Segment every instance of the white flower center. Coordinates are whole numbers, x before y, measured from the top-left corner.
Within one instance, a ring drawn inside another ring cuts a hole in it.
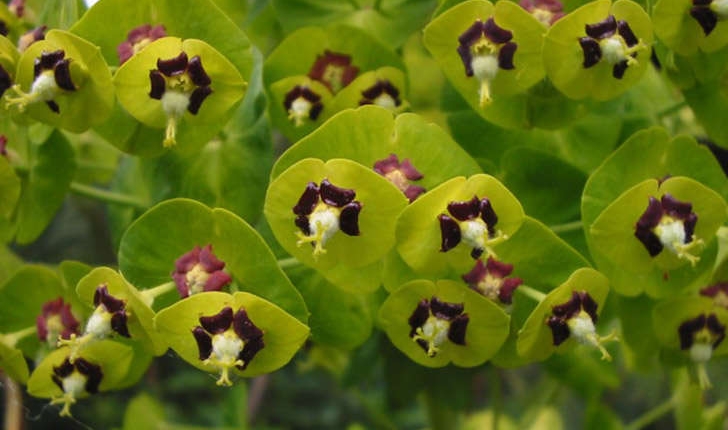
[[[503,283],[503,279],[496,277],[488,273],[485,278],[481,281],[477,285],[480,292],[485,296],[494,301],[498,300],[501,287]]]
[[[488,228],[485,222],[482,219],[478,218],[473,220],[468,220],[460,223],[462,239],[468,246],[478,249],[485,249],[485,245],[488,234]]]
[[[178,119],[182,117],[188,106],[190,101],[187,93],[172,89],[167,88],[161,98],[162,107],[166,115]]]
[[[237,361],[239,353],[243,350],[244,342],[231,330],[213,336],[212,341],[212,352],[217,362],[232,365]]]
[[[44,71],[33,81],[31,88],[31,94],[35,94],[38,100],[47,101],[53,100],[57,95],[59,91],[59,88],[55,80],[55,77],[53,71]]]
[[[376,105],[390,110],[396,110],[396,102],[392,96],[386,93],[382,93],[382,94],[375,98],[376,99],[372,102]]]
[[[450,322],[446,320],[438,318],[434,316],[430,316],[421,328],[417,328],[415,336],[413,338],[414,341],[422,340],[427,343],[427,350],[426,352],[429,357],[434,357],[439,350],[439,348],[447,339],[450,326]]]
[[[321,205],[310,215],[309,222],[310,236],[319,238],[317,241],[323,246],[335,233],[339,231],[339,210],[325,205]]]
[[[76,371],[75,371],[66,377],[62,381],[63,391],[68,394],[74,397],[78,397],[85,393],[85,385],[87,381],[87,377]]]
[[[474,55],[471,61],[471,67],[476,78],[481,81],[490,81],[494,79],[498,72],[499,66],[498,60],[496,56],[491,54],[481,54],[479,55]]]
[[[683,221],[667,217],[655,228],[655,232],[662,244],[676,254],[681,252],[676,248],[685,243],[686,236],[685,235],[685,229]]]
[[[569,327],[571,336],[573,336],[579,343],[593,345],[598,344],[595,327],[591,318],[586,312],[582,311],[577,315],[569,319],[567,323]]]
[[[711,343],[698,342],[694,342],[689,351],[691,360],[696,363],[704,363],[710,360],[712,353],[713,349]]]
[[[618,63],[626,59],[625,44],[621,36],[613,36],[600,41],[600,44],[603,55],[607,62],[613,65]]]
[[[111,322],[111,313],[107,312],[103,306],[104,305],[99,305],[89,319],[86,325],[85,333],[91,335],[96,338],[104,338],[108,336],[112,333]]]
[[[189,291],[189,295],[195,294],[204,291],[204,287],[206,283],[210,276],[208,272],[207,273],[200,263],[197,263],[191,270],[187,272],[186,279]]]

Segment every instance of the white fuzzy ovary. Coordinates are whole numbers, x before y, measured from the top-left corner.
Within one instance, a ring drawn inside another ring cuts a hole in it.
[[[44,71],[33,81],[31,88],[31,92],[38,100],[45,101],[52,101],[58,94],[59,88],[55,80],[55,77],[53,71]]]
[[[71,395],[73,398],[77,398],[84,394],[85,390],[85,385],[87,381],[87,377],[78,372],[74,370],[69,376],[63,378],[62,383],[64,393]]]
[[[485,222],[478,218],[473,220],[468,220],[460,223],[462,241],[472,248],[481,249],[485,249],[485,244],[488,233],[488,228]]]
[[[190,295],[202,292],[206,283],[210,276],[210,274],[203,268],[201,264],[196,264],[185,276]]]
[[[395,100],[388,94],[384,93],[375,98],[374,102],[372,103],[376,105],[393,111],[397,108]]]
[[[212,354],[217,362],[225,365],[232,366],[238,360],[238,356],[244,347],[244,342],[231,330],[212,336]]]
[[[579,343],[595,346],[599,344],[595,327],[591,318],[586,312],[582,311],[579,314],[569,319],[567,323],[569,327],[570,333]]]
[[[498,59],[495,55],[489,54],[481,54],[479,55],[474,55],[471,61],[471,67],[476,78],[481,81],[490,81],[494,79],[497,74],[499,67]]]
[[[720,19],[728,19],[728,0],[713,0],[710,6],[710,9],[713,10]]]
[[[710,360],[712,353],[713,349],[711,343],[699,342],[694,342],[689,351],[691,360],[696,363],[704,363]]]
[[[181,118],[189,105],[189,94],[168,88],[162,96],[161,101],[163,110],[168,117]]]
[[[335,233],[339,231],[339,216],[340,210],[325,205],[321,205],[309,216],[309,229],[311,233],[310,236],[318,238],[317,241],[323,246]]]
[[[490,274],[487,274],[484,279],[480,281],[477,285],[478,289],[481,293],[483,295],[494,301],[498,300],[501,288],[503,284],[503,278],[499,278],[494,276]]]
[[[102,339],[108,336],[112,333],[111,322],[111,314],[101,305],[99,305],[89,319],[86,325],[85,333],[91,335],[96,338]]]
[[[677,246],[684,244],[686,238],[685,233],[685,229],[683,221],[677,220],[671,218],[663,219],[655,229],[655,232],[663,245],[674,253],[679,253]]]
[[[430,316],[422,327],[417,329],[416,334],[413,339],[415,340],[423,340],[428,344],[427,353],[428,356],[433,357],[437,354],[439,347],[446,342],[450,326],[450,322],[446,320],[438,318],[434,316]]]
[[[603,56],[609,64],[614,65],[626,59],[626,50],[625,43],[621,36],[616,35],[599,41]]]

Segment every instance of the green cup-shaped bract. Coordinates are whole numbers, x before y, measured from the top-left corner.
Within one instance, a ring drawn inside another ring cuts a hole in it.
[[[573,272],[564,283],[550,292],[539,304],[526,321],[518,334],[517,349],[519,355],[529,360],[538,361],[546,359],[556,350],[568,348],[575,343],[574,339],[570,336],[566,341],[557,347],[553,343],[552,333],[546,322],[548,318],[552,313],[552,307],[567,302],[572,296],[573,292],[579,292],[586,291],[597,304],[597,313],[600,314],[609,290],[609,280],[602,274],[591,268],[581,268]]]
[[[398,92],[398,98],[400,105],[386,108],[393,113],[398,113],[403,111],[409,106],[406,100],[407,88],[407,80],[405,74],[402,70],[388,66],[358,74],[355,80],[338,92],[336,98],[332,101],[334,113],[349,108],[357,108],[365,98],[362,93],[380,81],[388,81]]]
[[[338,269],[347,271],[351,277],[359,276],[357,269],[374,263],[382,259],[395,243],[394,230],[395,220],[407,203],[405,196],[393,185],[370,169],[350,160],[342,159],[332,159],[326,162],[318,159],[306,158],[292,165],[272,181],[267,192],[264,212],[276,238],[286,251],[305,264],[318,270],[326,277],[329,270]],[[328,179],[333,186],[354,190],[356,194],[355,200],[360,202],[362,206],[358,219],[360,234],[356,236],[349,236],[340,231],[334,234],[324,245],[326,252],[315,257],[309,244],[297,245],[296,227],[294,209],[309,182],[319,185],[323,179]],[[379,283],[374,283],[367,289],[375,289]]]
[[[547,76],[559,90],[572,99],[581,99],[589,97],[599,101],[611,99],[626,91],[640,80],[650,63],[650,50],[653,40],[652,25],[648,16],[640,5],[629,0],[618,0],[612,4],[609,0],[599,0],[587,4],[558,20],[547,33],[543,48],[543,58]],[[637,55],[633,59],[635,63],[628,66],[621,79],[613,77],[613,65],[606,61],[606,56],[602,56],[598,63],[588,68],[584,68],[585,55],[579,41],[583,37],[587,37],[585,26],[601,22],[611,15],[618,21],[625,20],[639,43],[633,47]]]
[[[274,255],[257,232],[243,220],[225,209],[211,209],[196,201],[185,199],[173,199],[159,204],[138,218],[128,229],[122,238],[119,250],[119,269],[126,279],[142,291],[172,281],[171,273],[175,270],[175,261],[196,246],[202,247],[211,244],[213,253],[225,264],[224,271],[232,276],[237,288],[260,296],[274,303],[304,323],[309,315],[302,298],[278,266]],[[176,291],[164,297],[178,299],[179,295]],[[162,304],[172,302],[164,299]]]
[[[309,335],[309,328],[277,306],[257,296],[248,293],[238,292],[232,295],[220,292],[205,292],[188,297],[161,311],[155,317],[155,325],[164,341],[184,360],[198,369],[210,372],[220,371],[216,367],[204,364],[199,358],[198,346],[192,333],[193,328],[200,326],[199,317],[217,315],[224,307],[231,307],[236,313],[242,306],[251,322],[263,332],[263,341],[265,345],[248,364],[245,370],[235,372],[242,376],[249,377],[272,372],[289,362]]]
[[[687,321],[695,318],[702,314],[708,315],[714,313],[722,324],[728,324],[728,310],[720,306],[716,306],[710,298],[701,296],[688,296],[684,297],[676,297],[660,302],[654,307],[652,312],[653,330],[663,347],[674,350],[680,350],[680,338],[678,329],[681,324]],[[712,356],[719,356],[728,354],[728,344],[724,340],[713,352]]]
[[[509,331],[510,317],[497,305],[468,288],[453,281],[443,280],[435,282],[423,280],[416,280],[404,285],[390,295],[380,308],[379,319],[390,340],[400,351],[419,364],[429,367],[443,367],[451,362],[459,367],[472,367],[482,364],[491,358],[500,348],[507,337]],[[465,345],[460,345],[447,340],[441,345],[438,353],[431,358],[409,335],[411,329],[408,320],[422,299],[430,300],[433,296],[443,302],[464,304],[463,314],[467,314],[469,318],[465,334]]]
[[[723,20],[719,20],[711,32],[707,36],[697,20],[690,15],[690,10],[695,3],[690,0],[659,0],[654,6],[652,13],[655,35],[668,47],[680,55],[689,56],[694,54],[699,50],[709,53],[717,51],[728,44],[728,27]]]
[[[441,252],[441,230],[438,218],[439,214],[448,214],[447,205],[454,201],[469,201],[476,195],[479,199],[488,198],[498,218],[495,228],[506,239],[517,231],[524,219],[523,209],[517,199],[505,186],[492,176],[483,174],[477,174],[468,178],[460,177],[453,178],[421,196],[406,208],[397,220],[396,234],[397,240],[397,250],[405,262],[416,271],[431,276],[444,276],[454,270],[456,274],[465,273],[471,269],[475,260],[469,255],[472,249],[462,242],[448,252]],[[488,251],[482,257],[487,258]],[[494,250],[497,254],[497,244]]]
[[[304,75],[288,76],[274,83],[269,86],[270,98],[270,113],[272,123],[287,137],[293,141],[297,140],[314,130],[321,125],[335,112],[332,104],[333,96],[328,88],[323,84]],[[285,103],[286,95],[297,87],[307,88],[320,98],[318,102],[322,105],[320,112],[313,118],[308,115],[297,120],[286,108]]]
[[[59,90],[59,94],[52,100],[59,106],[59,113],[55,113],[42,101],[35,102],[24,107],[26,113],[34,119],[62,129],[77,133],[85,130],[106,120],[110,114],[114,101],[114,91],[108,66],[98,48],[89,42],[69,32],[54,29],[45,34],[45,39],[32,44],[21,56],[17,62],[16,81],[23,93],[30,93],[34,78],[34,62],[45,52],[64,51],[66,59],[70,59],[70,73],[72,82],[77,88],[73,91]],[[6,101],[11,97],[6,94]]]

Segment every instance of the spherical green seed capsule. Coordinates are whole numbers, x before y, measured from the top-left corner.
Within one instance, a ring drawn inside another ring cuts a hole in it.
[[[43,41],[35,42],[20,57],[17,68],[16,84],[7,91],[5,97],[5,107],[22,112],[39,121],[74,132],[81,132],[96,124],[103,122],[111,112],[114,96],[109,69],[98,48],[77,36],[61,30],[50,30]]]
[[[583,6],[557,21],[547,33],[543,49],[543,57],[547,75],[557,89],[572,99],[593,98],[597,100],[607,100],[615,97],[630,88],[641,78],[649,64],[650,50],[653,40],[652,26],[648,16],[640,5],[628,0],[618,0],[613,4],[608,0],[600,0]]]
[[[234,65],[215,49],[201,40],[166,37],[153,42],[122,65],[114,76],[114,82],[121,105],[138,120],[148,126],[158,128],[166,128],[163,146],[168,147],[175,145],[178,125],[181,121],[202,124],[223,123],[228,113],[244,96],[246,83]]]

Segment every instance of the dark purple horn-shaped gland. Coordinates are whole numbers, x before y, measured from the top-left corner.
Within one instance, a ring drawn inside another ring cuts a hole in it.
[[[70,68],[70,63],[68,59],[65,59],[60,61],[55,65],[54,70],[54,77],[55,81],[59,88],[69,91],[75,91],[76,88],[72,81],[71,77]]]
[[[201,58],[197,55],[190,59],[187,68],[187,72],[190,78],[195,85],[202,87],[207,86],[211,84],[211,80],[205,71],[202,64]]]
[[[614,64],[612,71],[612,76],[616,79],[622,79],[628,67],[628,62],[626,59]]]
[[[313,182],[309,182],[306,187],[298,202],[293,208],[293,213],[300,216],[310,215],[312,213],[319,201],[319,189],[317,185]]]
[[[35,60],[35,64],[43,70],[52,70],[57,63],[62,60],[65,56],[65,52],[62,50],[58,50],[51,52],[42,52],[40,57]]]
[[[478,19],[467,29],[458,37],[459,44],[464,47],[468,47],[475,43],[479,39],[483,33],[485,29],[485,25],[482,21]]]
[[[498,222],[498,218],[488,198],[483,198],[480,202],[480,207],[481,219],[487,224],[488,231],[491,236],[495,234],[495,226]]]
[[[491,16],[485,23],[483,27],[483,32],[488,39],[493,42],[498,44],[502,44],[510,41],[513,37],[512,32],[497,25]]]
[[[152,70],[149,72],[150,84],[150,88],[149,97],[155,99],[160,100],[162,97],[166,89],[166,82],[163,75],[157,70]]]
[[[109,294],[107,284],[100,284],[97,288],[94,294],[94,305],[98,306],[102,303],[106,309],[110,313],[115,313],[124,310],[125,305],[125,301],[116,298]]]
[[[636,46],[639,42],[637,38],[634,34],[627,22],[623,20],[619,20],[617,23],[617,29],[618,33],[624,40],[628,47]]]
[[[213,91],[209,86],[201,86],[203,87],[198,87],[191,93],[187,109],[191,114],[196,115],[198,112],[203,102]]]
[[[717,348],[720,343],[724,340],[725,336],[725,325],[721,324],[715,314],[711,313],[706,320],[706,326],[709,330],[715,337],[715,339],[712,344],[713,349]]]
[[[112,317],[110,321],[110,325],[113,331],[124,337],[131,338],[130,334],[128,330],[127,321],[127,315],[125,311],[119,311],[112,314]]]
[[[565,320],[558,317],[552,316],[547,319],[547,324],[550,328],[552,332],[552,342],[554,346],[558,346],[569,338],[570,332],[569,328]]]
[[[0,65],[0,97],[2,97],[5,91],[11,87],[13,85],[12,80],[9,73],[5,70],[1,64]]]
[[[580,311],[581,307],[581,298],[579,294],[574,290],[570,299],[565,303],[558,305],[552,306],[552,314],[556,317],[566,320],[576,315]]]
[[[689,349],[693,345],[694,339],[693,335],[700,330],[705,327],[706,322],[706,318],[704,314],[702,314],[697,317],[693,319],[688,320],[682,323],[678,328],[678,332],[680,340],[680,348],[683,350]]]
[[[598,319],[597,308],[598,310],[598,305],[593,299],[586,291],[583,291],[578,294],[581,300],[581,307],[590,317],[593,323],[596,324]]]
[[[693,6],[690,10],[690,14],[698,23],[706,36],[710,35],[716,26],[718,22],[718,17],[713,11],[706,7],[697,6]]]
[[[442,301],[437,298],[433,296],[430,301],[430,309],[433,315],[438,318],[443,319],[450,321],[463,312],[464,308],[464,303],[451,303]]]
[[[74,361],[74,365],[79,372],[80,373],[86,376],[85,390],[91,394],[97,393],[103,375],[100,366],[93,364],[82,358],[78,358]]]
[[[450,327],[448,331],[448,339],[452,342],[459,345],[466,345],[465,338],[466,332],[469,321],[469,317],[468,314],[462,314],[455,317],[451,322]]]
[[[579,42],[583,51],[583,62],[582,64],[584,68],[589,68],[597,64],[601,60],[602,54],[601,48],[597,40],[589,37],[583,37],[579,39]]]
[[[591,37],[598,40],[613,36],[617,30],[617,23],[615,18],[613,15],[609,15],[606,19],[597,23],[593,24],[585,24],[585,30],[586,34]]]
[[[458,222],[446,215],[442,214],[438,216],[439,224],[440,222],[441,238],[441,252],[446,252],[458,245],[461,240],[461,232]]]
[[[233,311],[231,307],[227,306],[218,313],[211,316],[200,316],[199,321],[202,327],[210,334],[219,334],[228,330],[233,322]]]
[[[243,362],[243,366],[235,366],[240,370],[245,370],[251,361],[258,352],[264,348],[265,344],[263,339],[261,334],[261,336],[249,340],[245,342],[243,349],[239,354],[237,358]]]
[[[170,59],[164,60],[160,58],[157,59],[157,68],[160,72],[169,77],[179,75],[185,72],[187,68],[188,64],[188,58],[186,53],[183,50],[179,55]]]
[[[341,231],[350,236],[358,236],[360,233],[358,223],[358,219],[362,206],[360,202],[354,201],[345,206],[340,213],[339,222]]]
[[[323,179],[320,184],[320,195],[324,203],[328,205],[340,208],[345,206],[353,201],[356,194],[354,190],[338,187],[330,183],[327,179]]]
[[[514,42],[508,42],[503,45],[499,51],[498,56],[498,63],[500,68],[506,70],[511,70],[515,68],[513,61],[514,55],[518,45]]]
[[[198,326],[193,329],[192,333],[197,343],[199,355],[198,356],[200,360],[206,360],[211,355],[212,351],[212,339],[208,334],[203,328]]]
[[[408,323],[411,329],[409,335],[412,338],[416,333],[416,329],[424,325],[429,317],[429,301],[426,299],[422,299],[418,304],[412,314],[408,319]]]
[[[241,307],[235,314],[233,318],[233,329],[239,338],[246,342],[251,339],[262,337],[263,333],[261,329],[256,326],[249,318],[245,309]]]
[[[472,220],[480,214],[480,209],[481,203],[477,196],[473,196],[472,200],[466,201],[454,201],[449,203],[447,207],[449,213],[455,218],[460,221]]]

